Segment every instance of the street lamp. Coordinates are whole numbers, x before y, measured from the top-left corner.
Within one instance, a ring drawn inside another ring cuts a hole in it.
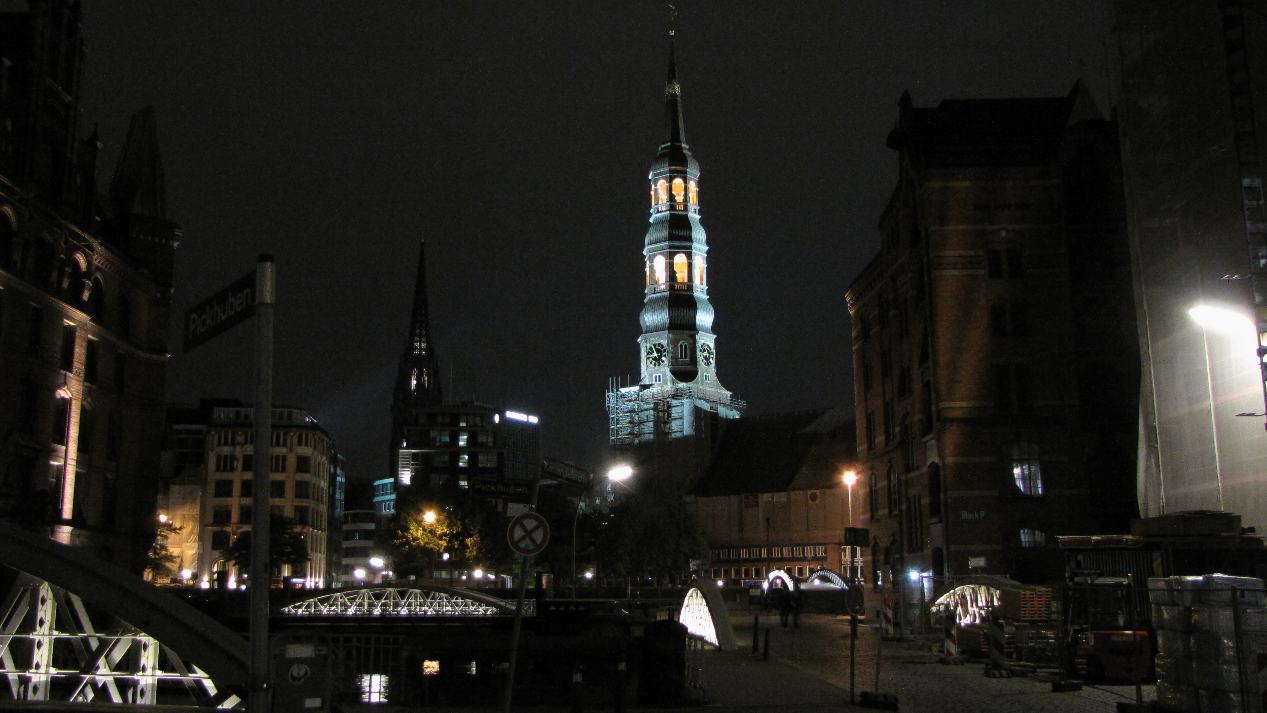
[[[434,524],[437,519],[437,514],[434,510],[430,510],[425,511],[423,515],[423,519],[424,523],[429,524]]]
[[[1252,350],[1257,354],[1258,342],[1257,332],[1253,321],[1243,312],[1234,308],[1200,302],[1189,309],[1188,314],[1202,329],[1203,346],[1206,374],[1211,436],[1213,442],[1215,475],[1219,509],[1224,508],[1223,487],[1218,425],[1216,416],[1215,397],[1213,386],[1214,378],[1211,355],[1209,333],[1213,332],[1231,341],[1232,353],[1238,353],[1243,349],[1247,356]],[[1227,393],[1227,389],[1222,389],[1223,394]]]
[[[850,469],[844,472],[842,476],[842,480],[847,487],[848,497],[848,514],[847,518],[848,526],[852,528],[852,489],[858,478],[857,471]]]

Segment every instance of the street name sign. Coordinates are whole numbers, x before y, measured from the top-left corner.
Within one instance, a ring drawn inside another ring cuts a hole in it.
[[[472,492],[479,495],[515,502],[527,503],[530,499],[531,486],[527,483],[514,483],[481,478],[473,480],[471,484]]]
[[[187,311],[185,316],[183,333],[184,337],[183,345],[184,351],[188,352],[254,315],[255,311],[255,295],[256,273],[252,271]]]
[[[525,557],[533,556],[541,552],[549,541],[550,529],[548,523],[542,516],[534,512],[527,512],[519,515],[512,519],[508,527],[507,534],[508,543],[513,551]]]

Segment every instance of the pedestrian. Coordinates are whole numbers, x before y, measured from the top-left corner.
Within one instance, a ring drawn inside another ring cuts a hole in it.
[[[794,591],[790,593],[790,606],[793,628],[799,628],[799,620],[803,603],[800,591]]]
[[[780,587],[774,590],[777,594],[777,598],[776,603],[778,608],[781,627],[786,629],[789,624],[789,619],[792,609],[792,599],[788,591]]]

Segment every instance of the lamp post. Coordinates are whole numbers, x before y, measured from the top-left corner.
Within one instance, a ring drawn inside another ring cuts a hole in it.
[[[578,500],[572,523],[570,586],[570,595],[574,600],[576,596],[576,569],[577,527],[580,513],[582,509],[585,497],[592,490],[594,482],[592,478]],[[620,464],[610,468],[606,474],[606,479],[612,482],[623,482],[632,476],[633,472],[632,467],[624,464]]]
[[[851,581],[856,579],[858,573],[855,572],[855,558],[854,548],[849,537],[851,535],[848,531],[852,529],[852,490],[854,485],[857,481],[858,476],[856,471],[852,469],[848,469],[842,475],[842,482],[847,486],[847,504],[848,512],[847,517],[847,540],[845,548],[847,555],[847,562],[846,567]]]

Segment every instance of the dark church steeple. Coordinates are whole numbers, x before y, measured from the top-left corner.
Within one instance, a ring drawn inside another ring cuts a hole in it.
[[[428,406],[440,404],[443,399],[439,380],[438,365],[433,342],[429,317],[425,248],[425,241],[420,243],[420,250],[408,338],[400,361],[395,400],[396,411],[401,412],[411,406]]]

